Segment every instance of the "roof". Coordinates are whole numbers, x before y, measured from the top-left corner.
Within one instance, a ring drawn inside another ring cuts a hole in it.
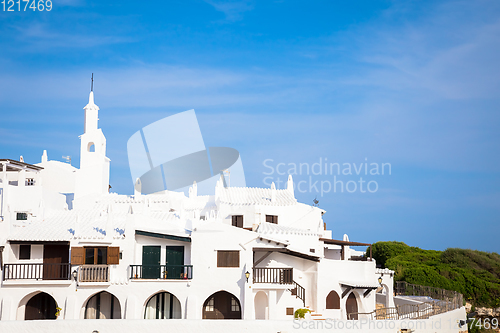
[[[7,171],[19,171],[23,169],[24,169],[37,172],[43,169],[43,167],[38,166],[29,164],[15,160],[7,159],[0,159],[0,164],[4,163],[7,164]]]
[[[292,192],[286,189],[255,188],[245,187],[222,187],[218,193],[218,196],[221,203],[232,205],[262,205],[285,206],[297,204],[297,201]],[[275,192],[273,197],[273,191]]]
[[[300,235],[319,236],[320,234],[316,232],[312,231],[308,229],[303,229],[286,226],[281,225],[267,222],[262,222],[255,231],[261,234],[281,234]]]

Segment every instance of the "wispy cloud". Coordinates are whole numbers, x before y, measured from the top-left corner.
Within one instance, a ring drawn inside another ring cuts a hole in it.
[[[115,44],[135,42],[134,38],[126,36],[120,36],[101,34],[97,35],[81,33],[62,33],[51,27],[46,23],[38,22],[34,22],[27,25],[11,25],[10,29],[16,37],[17,41],[21,43],[20,47],[25,52],[32,53],[48,51],[52,52],[56,49],[82,49],[100,46],[107,46]]]
[[[243,17],[243,13],[251,10],[254,8],[253,1],[249,0],[203,0],[212,6],[217,10],[225,14],[226,20],[232,22],[241,20]]]

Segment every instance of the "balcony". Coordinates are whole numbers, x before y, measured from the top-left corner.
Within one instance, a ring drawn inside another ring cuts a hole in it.
[[[253,283],[263,283],[284,284],[293,284],[293,268],[253,268]]]
[[[192,279],[193,269],[193,265],[131,265],[131,272],[130,279],[150,279],[173,280],[188,280]]]
[[[78,282],[109,282],[109,265],[80,265],[78,273]]]
[[[3,268],[3,281],[12,280],[70,280],[70,263],[24,263],[22,264],[5,264]]]

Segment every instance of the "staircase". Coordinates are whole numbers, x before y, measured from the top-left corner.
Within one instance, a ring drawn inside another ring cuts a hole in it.
[[[311,319],[314,320],[325,320],[325,319],[322,314],[318,313],[317,313],[313,310],[310,309],[309,306],[306,306],[306,308],[308,308],[311,312]]]

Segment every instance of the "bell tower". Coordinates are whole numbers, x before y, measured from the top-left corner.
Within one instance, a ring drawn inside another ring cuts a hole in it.
[[[89,95],[89,102],[84,108],[85,112],[84,133],[80,137],[81,141],[80,154],[80,168],[77,172],[75,194],[75,199],[91,196],[99,196],[108,193],[109,183],[109,177],[110,159],[106,157],[106,139],[102,131],[98,126],[98,115],[99,107],[94,103],[93,82],[93,75],[92,80],[91,91]]]

